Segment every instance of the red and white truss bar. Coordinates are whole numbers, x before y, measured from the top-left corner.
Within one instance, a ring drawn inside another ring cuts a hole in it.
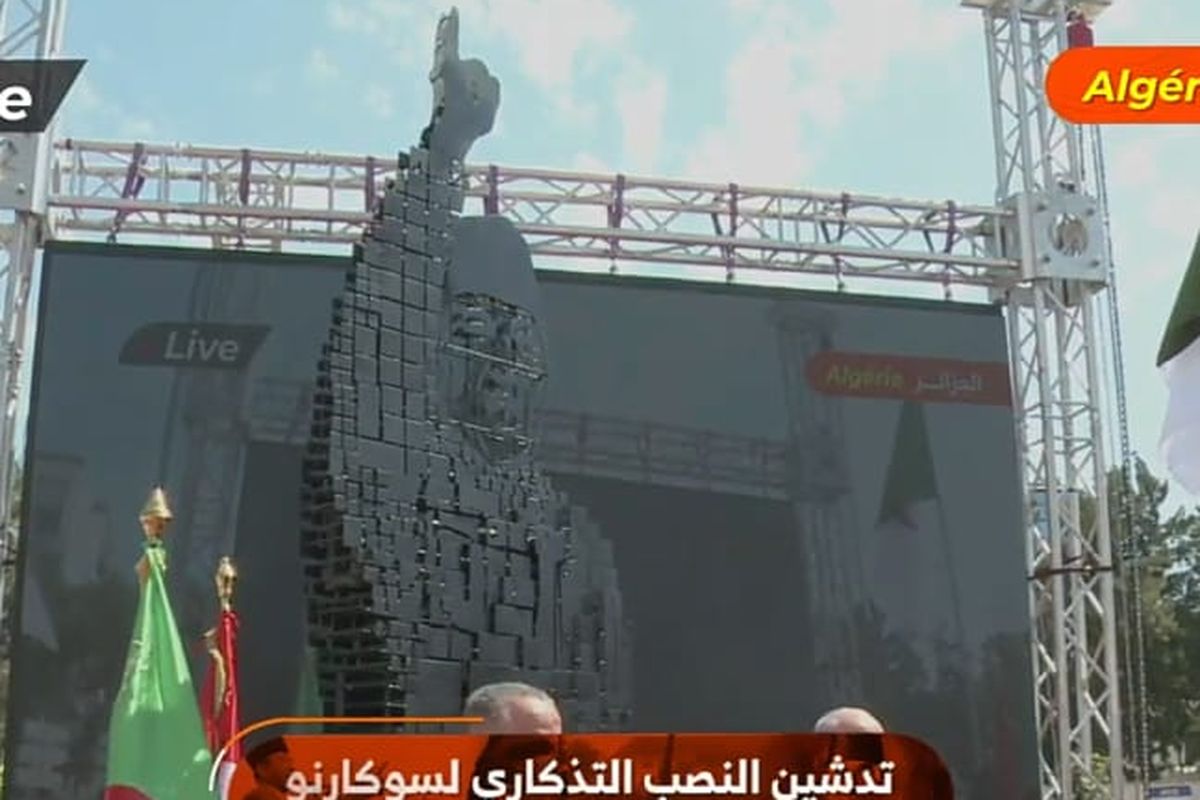
[[[1005,286],[1017,281],[1018,263],[993,254],[993,236],[1011,212],[999,208],[843,194],[830,194],[650,178],[477,165],[468,169],[468,212],[501,214],[515,222],[536,256],[596,259],[613,265],[636,262],[724,269],[729,280],[738,271],[823,274],[837,276],[918,280],[949,285]],[[357,241],[383,183],[394,170],[394,159],[257,150],[69,140],[58,143],[49,199],[52,235],[63,239],[104,235],[133,243],[166,236],[190,241],[199,246],[309,250]]]

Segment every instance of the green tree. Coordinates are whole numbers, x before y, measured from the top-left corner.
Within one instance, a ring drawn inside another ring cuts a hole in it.
[[[1079,782],[1075,792],[1076,800],[1104,800],[1109,797],[1108,788],[1110,759],[1106,756],[1097,754],[1093,756],[1091,772],[1084,772],[1079,777]]]
[[[1180,508],[1168,515],[1162,510],[1169,491],[1168,483],[1154,475],[1140,458],[1135,462],[1131,481],[1122,470],[1114,470],[1109,481],[1109,504],[1113,530],[1122,553],[1117,585],[1130,612],[1121,623],[1132,636],[1132,568],[1135,554],[1140,562],[1140,604],[1142,618],[1148,740],[1153,772],[1180,759],[1195,760],[1200,751],[1200,508]],[[1121,686],[1128,723],[1136,725],[1136,697],[1128,697],[1129,673],[1137,664],[1123,663]],[[1129,648],[1134,659],[1138,658],[1138,647]]]

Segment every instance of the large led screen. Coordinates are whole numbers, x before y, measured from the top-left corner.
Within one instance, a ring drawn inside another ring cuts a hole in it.
[[[892,729],[921,737],[944,754],[963,798],[1032,797],[1036,782],[1023,550],[1003,319],[990,307],[544,272],[539,276],[550,377],[541,393],[535,456],[573,503],[585,507],[613,548],[625,619],[632,633],[632,730],[804,730],[835,704],[867,705]],[[305,602],[299,548],[301,479],[316,368],[348,263],[342,259],[110,246],[56,245],[46,253],[29,435],[5,784],[7,799],[100,795],[109,715],[122,674],[137,596],[136,563],[143,542],[137,516],[153,484],[166,486],[176,518],[167,536],[171,598],[198,685],[206,657],[200,642],[216,615],[213,573],[220,555],[233,555],[238,567],[243,721],[292,713],[304,689]],[[453,714],[466,687],[431,685],[422,708]]]

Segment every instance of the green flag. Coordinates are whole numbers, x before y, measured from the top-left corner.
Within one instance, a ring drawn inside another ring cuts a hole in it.
[[[1157,357],[1157,365],[1161,367],[1177,357],[1200,337],[1200,237],[1198,237],[1166,327]]]
[[[194,800],[215,796],[208,789],[211,759],[191,677],[187,655],[179,635],[164,582],[165,556],[161,543],[149,542],[145,554],[146,571],[122,684],[113,709],[110,723],[105,800]]]
[[[1200,238],[1198,238],[1164,333],[1157,360],[1168,389],[1167,408],[1163,425],[1161,444],[1166,463],[1173,477],[1190,493],[1200,496]]]
[[[905,402],[902,406],[880,506],[878,525],[896,521],[909,528],[917,524],[913,517],[914,508],[923,501],[934,500],[939,496],[936,481],[936,474],[930,448],[923,406],[916,402]]]
[[[952,537],[945,516],[924,404],[907,400],[901,407],[888,468],[884,481],[877,525],[879,534],[873,543],[874,567],[870,582],[878,608],[885,614],[885,629],[897,635],[921,661],[927,682],[939,681],[941,653],[947,644],[966,653],[968,644],[959,587],[959,565],[954,554]],[[973,742],[977,737],[978,726],[974,707],[964,687],[960,707],[968,715],[962,732]],[[970,657],[954,665],[958,671],[970,674]]]
[[[866,582],[876,607],[885,616],[885,629],[905,641],[927,669],[926,679],[932,680],[935,673],[937,643],[955,640],[957,601],[953,565],[950,556],[924,406],[916,402],[905,402],[901,407],[881,495],[876,534],[868,539],[869,578]]]

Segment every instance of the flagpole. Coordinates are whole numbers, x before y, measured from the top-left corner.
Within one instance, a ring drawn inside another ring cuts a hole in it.
[[[214,673],[214,681],[211,713],[215,719],[220,713],[229,683],[228,667],[223,656],[219,637],[223,635],[224,615],[233,611],[232,601],[238,575],[231,558],[225,555],[220,560],[214,578],[219,609],[217,626],[207,631],[204,636],[205,645],[212,662]]]
[[[164,578],[166,567],[164,539],[174,517],[162,486],[155,486],[138,517],[145,539],[144,553],[135,566],[141,590],[126,659],[125,672],[110,715],[104,798],[111,800],[128,797],[206,797],[205,780],[211,764],[202,719],[196,707],[190,668],[175,620]]]
[[[221,611],[228,612],[233,610],[232,601],[234,592],[238,578],[238,573],[232,559],[228,556],[223,556],[220,560],[215,576],[215,581],[217,589],[217,596]]]
[[[233,603],[238,573],[230,556],[222,556],[213,577],[219,609],[216,626],[204,636],[211,660],[209,676],[206,682],[204,691],[207,708],[203,709],[210,749],[214,757],[214,768],[222,800],[228,799],[233,770],[240,759],[240,748],[234,742],[239,725],[238,714],[236,644],[237,621]]]
[[[957,636],[966,657],[970,652],[963,620],[958,577],[954,569],[955,561],[943,500],[940,491],[936,498],[936,504],[940,537],[942,541],[946,573],[948,578],[951,598],[954,608],[954,618]],[[966,672],[963,677],[963,688],[972,752],[979,756],[978,748],[980,740],[978,717],[970,692],[972,678],[971,659],[967,656],[964,660]]]

